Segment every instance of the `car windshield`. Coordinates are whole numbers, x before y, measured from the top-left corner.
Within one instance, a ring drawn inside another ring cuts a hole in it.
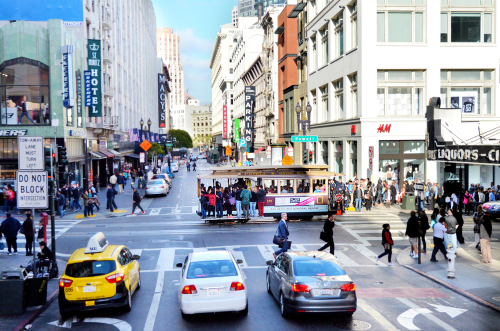
[[[238,276],[234,263],[230,260],[217,260],[215,261],[208,261],[192,262],[189,266],[187,275],[187,279],[208,278],[234,276]]]
[[[164,180],[153,180],[148,183],[151,185],[160,185],[164,184],[163,181]]]
[[[336,263],[332,261],[313,259],[315,260],[301,260],[293,262],[293,267],[295,276],[307,276],[311,277],[318,276],[337,276],[346,275],[345,271]]]
[[[69,264],[66,266],[65,275],[74,278],[92,277],[96,276],[105,275],[110,273],[116,270],[116,264],[114,260],[103,260],[101,261],[87,261]]]
[[[152,179],[160,179],[165,178],[165,175],[154,175]]]

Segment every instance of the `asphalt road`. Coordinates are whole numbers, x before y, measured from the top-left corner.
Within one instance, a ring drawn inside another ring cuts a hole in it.
[[[352,318],[337,315],[317,316],[301,315],[285,321],[280,315],[278,304],[265,288],[266,261],[277,247],[271,244],[277,223],[207,225],[196,214],[197,200],[196,173],[186,171],[184,166],[173,181],[173,186],[168,196],[144,199],[142,204],[146,209],[146,215],[112,217],[88,219],[75,224],[57,239],[58,258],[65,259],[76,249],[86,246],[89,237],[99,231],[104,232],[111,244],[124,244],[141,256],[140,260],[142,288],[133,295],[133,309],[129,314],[118,310],[108,310],[80,313],[67,320],[61,320],[56,300],[33,324],[34,330],[60,330],[65,327],[74,330],[194,330],[384,330],[498,330],[500,314],[477,304],[401,266],[387,267],[387,257],[378,267],[374,262],[375,255],[381,253],[380,236],[382,222],[389,222],[396,242],[395,253],[407,246],[407,240],[403,240],[405,220],[397,212],[377,209],[370,214],[364,212],[339,219],[335,232],[336,254],[355,283],[358,297],[358,308]],[[233,314],[200,315],[186,321],[182,319],[177,300],[178,281],[180,273],[175,264],[182,261],[189,252],[206,249],[226,249],[242,260],[249,293],[249,316],[243,317]],[[320,247],[319,233],[322,227],[322,222],[292,222],[289,226],[294,250],[315,250]],[[207,172],[208,166],[202,161],[197,163],[202,170],[197,173]],[[471,225],[464,234],[469,241],[473,238]]]

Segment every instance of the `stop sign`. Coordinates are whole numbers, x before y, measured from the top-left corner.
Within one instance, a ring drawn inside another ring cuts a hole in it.
[[[342,195],[341,194],[337,194],[335,197],[335,199],[337,202],[341,202],[342,200]]]

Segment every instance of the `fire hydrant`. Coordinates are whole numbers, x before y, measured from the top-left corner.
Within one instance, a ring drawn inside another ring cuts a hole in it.
[[[448,250],[447,253],[448,263],[448,267],[447,272],[448,270],[447,278],[450,279],[454,279],[455,277],[455,265],[456,253],[452,250]]]

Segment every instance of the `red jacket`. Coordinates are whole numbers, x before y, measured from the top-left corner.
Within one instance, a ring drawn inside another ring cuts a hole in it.
[[[209,194],[208,198],[209,202],[209,205],[215,206],[216,204],[216,195],[214,194]]]

